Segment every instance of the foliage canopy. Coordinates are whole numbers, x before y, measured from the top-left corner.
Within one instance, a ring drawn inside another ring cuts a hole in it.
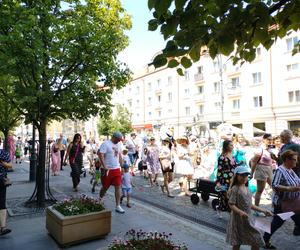
[[[131,124],[131,115],[128,110],[124,107],[120,105],[116,105],[116,114],[107,118],[104,118],[100,119],[98,125],[97,124],[99,134],[108,136],[112,135],[112,133],[116,131],[120,131],[123,135],[125,135],[133,131]]]
[[[172,68],[181,64],[184,68],[187,68],[200,59],[201,52],[201,48],[207,48],[211,57],[215,58],[217,54],[222,54],[226,56],[232,55],[233,63],[242,62],[246,61],[250,62],[255,59],[255,49],[261,44],[268,50],[279,36],[280,39],[293,31],[299,30],[300,26],[300,0],[191,0],[148,0],[148,8],[153,11],[153,17],[148,24],[149,30],[153,31],[159,28],[167,43],[161,54],[155,57],[153,64],[157,67],[167,65]],[[300,48],[300,44],[298,43],[298,49]],[[295,48],[294,53],[298,50]],[[179,73],[183,72],[179,69]]]

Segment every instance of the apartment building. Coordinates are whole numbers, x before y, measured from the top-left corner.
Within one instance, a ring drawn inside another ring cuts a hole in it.
[[[230,60],[223,56],[219,56],[213,60],[207,55],[203,55],[200,60],[184,72],[184,76],[178,76],[176,69],[164,68],[155,69],[152,67],[148,67],[135,74],[131,82],[124,88],[114,93],[112,103],[124,105],[132,114],[132,123],[136,131],[140,133],[157,133],[167,129],[173,131],[174,135],[178,136],[191,129],[199,133],[213,132],[218,125],[223,122],[229,123],[242,130],[245,135],[250,137],[264,131],[274,134],[278,134],[284,129],[289,128],[300,134],[300,52],[292,57],[292,49],[299,40],[300,32],[294,32],[283,39],[279,39],[273,47],[268,51],[261,47],[256,48],[257,58],[251,63],[246,63],[241,66],[232,64]]]

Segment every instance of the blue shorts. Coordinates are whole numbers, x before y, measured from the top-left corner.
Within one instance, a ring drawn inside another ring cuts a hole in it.
[[[126,195],[131,193],[132,192],[132,188],[123,188],[122,186],[122,191],[123,195]]]

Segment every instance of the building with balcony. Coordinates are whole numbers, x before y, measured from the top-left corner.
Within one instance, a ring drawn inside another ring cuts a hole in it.
[[[132,80],[127,86],[113,94],[113,102],[126,106],[132,114],[133,127],[140,133],[157,133],[165,129],[171,129],[177,137],[192,127],[202,131],[207,130],[212,130],[222,122],[229,123],[243,130],[244,136],[255,136],[257,131],[265,131],[274,134],[278,134],[284,129],[289,128],[300,135],[300,53],[292,56],[292,49],[300,37],[300,32],[295,32],[282,39],[278,39],[269,51],[258,46],[256,59],[251,63],[245,63],[241,66],[232,64],[230,60],[223,56],[219,56],[213,60],[207,55],[203,55],[198,63],[193,64],[191,68],[185,70],[184,76],[178,76],[176,69],[164,68],[155,69],[148,67],[135,74]]]

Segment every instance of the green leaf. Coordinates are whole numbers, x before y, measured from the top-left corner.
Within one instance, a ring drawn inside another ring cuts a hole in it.
[[[168,10],[172,2],[172,0],[158,0],[155,5],[155,9],[159,16],[160,16]]]
[[[187,68],[191,67],[192,63],[191,60],[186,57],[183,57],[181,60],[181,65],[185,68]]]
[[[193,61],[194,62],[195,62],[199,61],[200,57],[200,44],[198,47],[197,45],[193,47],[190,52],[189,55]]]
[[[161,67],[167,64],[167,60],[165,56],[162,54],[157,55],[154,59],[153,62],[153,63],[156,69],[157,68]]]
[[[158,20],[157,19],[153,19],[149,21],[148,24],[148,30],[153,31],[155,31],[157,29],[158,25]]]
[[[177,71],[177,72],[180,76],[184,76],[184,72],[183,72],[182,68],[178,68]]]
[[[155,6],[155,5],[158,0],[148,0],[148,6],[149,10],[152,10]]]
[[[183,9],[184,6],[187,1],[188,0],[175,0],[175,5],[176,9]]]
[[[175,59],[173,59],[169,61],[168,66],[170,68],[174,68],[178,66],[179,64],[179,62]]]

